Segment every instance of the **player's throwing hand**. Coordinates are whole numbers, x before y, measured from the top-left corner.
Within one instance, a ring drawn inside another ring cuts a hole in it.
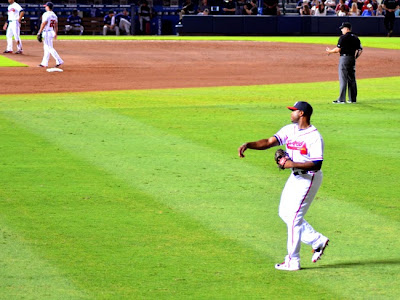
[[[243,144],[238,148],[238,154],[240,158],[244,158],[244,156],[245,158],[244,153],[247,149],[247,143]]]

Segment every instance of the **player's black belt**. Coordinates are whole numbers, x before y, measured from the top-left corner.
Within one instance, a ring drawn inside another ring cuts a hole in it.
[[[309,172],[307,171],[297,171],[292,173],[296,176],[303,174],[307,174]]]
[[[342,54],[339,56],[343,56],[354,57],[354,55],[346,54]]]
[[[292,173],[295,175],[295,176],[307,174],[309,171],[303,170],[304,171],[298,171]],[[320,170],[313,170],[310,172],[317,172]]]

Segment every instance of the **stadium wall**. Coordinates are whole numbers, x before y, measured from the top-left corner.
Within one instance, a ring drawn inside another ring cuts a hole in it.
[[[177,25],[177,33],[183,35],[279,35],[336,35],[340,34],[339,26],[343,22],[351,22],[353,26],[353,32],[360,35],[367,36],[381,36],[387,34],[384,24],[384,18],[378,17],[360,17],[316,16],[221,16],[217,15],[207,16],[197,16],[187,15],[183,17],[181,26]],[[400,30],[400,18],[396,18],[394,34],[399,36]]]

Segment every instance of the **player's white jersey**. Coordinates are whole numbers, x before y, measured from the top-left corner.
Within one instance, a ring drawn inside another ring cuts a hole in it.
[[[44,28],[43,31],[52,31],[58,22],[58,19],[56,15],[53,11],[46,11],[42,16],[42,23],[46,22],[47,20],[47,23]]]
[[[306,129],[299,129],[298,124],[291,124],[286,126],[281,129],[274,135],[277,139],[280,145],[286,145],[286,150],[290,157],[294,162],[299,162],[318,161],[323,160],[324,143],[322,137],[316,128],[312,125]]]
[[[19,19],[20,13],[20,12],[24,10],[22,8],[18,3],[14,2],[14,3],[8,6],[8,21],[17,21]]]

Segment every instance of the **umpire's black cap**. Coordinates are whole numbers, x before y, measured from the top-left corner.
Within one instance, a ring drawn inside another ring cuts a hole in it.
[[[349,28],[351,31],[352,26],[351,23],[347,22],[343,22],[339,28],[340,29],[344,28],[345,27]]]
[[[289,106],[287,107],[288,109],[293,111],[298,110],[300,110],[304,112],[304,115],[309,116],[311,116],[313,112],[313,108],[312,107],[308,102],[300,101],[298,102],[296,102],[293,107]]]

